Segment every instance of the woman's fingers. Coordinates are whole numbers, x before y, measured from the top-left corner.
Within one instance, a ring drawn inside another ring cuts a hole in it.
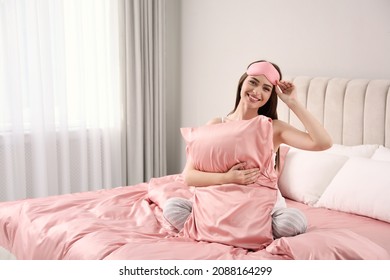
[[[246,164],[245,162],[240,162],[242,163],[239,163],[233,166],[230,170],[240,170],[244,169],[244,168]]]
[[[258,178],[260,175],[259,168],[244,169],[247,163],[243,162],[235,165],[230,169],[228,173],[230,173],[234,182],[241,184],[245,184],[246,185],[254,183]]]
[[[241,173],[242,171],[242,175],[243,183],[246,184],[251,184],[255,182],[259,176],[260,175],[259,170],[258,168],[253,168],[255,169],[251,169],[240,171]]]

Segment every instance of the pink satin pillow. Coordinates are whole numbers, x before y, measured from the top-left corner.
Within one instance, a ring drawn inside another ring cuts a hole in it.
[[[276,202],[277,188],[277,175],[274,168],[274,161],[272,120],[264,116],[259,116],[252,119],[204,126],[196,128],[183,128],[181,131],[187,145],[187,157],[190,157],[196,169],[206,172],[226,172],[234,165],[241,162],[246,162],[246,168],[259,167],[262,175],[254,184],[248,186],[232,184],[195,188],[193,200],[193,210],[181,233],[186,237],[201,241],[216,242],[242,248],[253,249],[263,248],[273,241],[271,212]]]
[[[259,167],[263,175],[258,183],[267,186],[274,186],[277,179],[277,175],[274,169],[273,134],[272,125],[272,120],[264,116],[259,116],[249,120],[244,120],[203,126],[195,128],[182,128],[181,133],[187,145],[187,157],[190,157],[196,169],[205,172],[226,172],[234,165],[241,162],[246,162],[246,168],[250,168]]]

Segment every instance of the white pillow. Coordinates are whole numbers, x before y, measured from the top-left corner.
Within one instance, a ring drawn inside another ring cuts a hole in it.
[[[350,158],[341,169],[338,173],[315,205],[317,207],[323,207],[331,209],[370,217],[385,221],[390,222],[390,162],[380,161],[362,158]]]
[[[387,148],[383,146],[381,146],[376,150],[371,158],[372,159],[385,161],[389,161],[390,163],[390,148]]]
[[[337,144],[333,144],[332,148],[327,149],[326,152],[339,155],[343,155],[351,157],[361,157],[370,158],[379,147],[379,145],[375,144],[369,144],[350,146]]]
[[[337,155],[324,152],[317,152],[300,150],[291,147],[285,158],[284,166],[278,182],[280,191],[284,197],[310,205],[312,205],[317,201],[333,178],[339,170],[348,159],[348,156]]]

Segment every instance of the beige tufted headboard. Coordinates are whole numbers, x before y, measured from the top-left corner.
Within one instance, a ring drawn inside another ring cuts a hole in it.
[[[298,98],[324,125],[333,138],[334,143],[346,145],[378,144],[390,147],[390,80],[347,79],[339,78],[315,77],[310,77],[298,76],[298,77],[287,79],[293,81],[297,88]],[[283,120],[291,124],[300,129],[304,129],[301,123],[283,102],[279,102],[278,109],[279,119]]]

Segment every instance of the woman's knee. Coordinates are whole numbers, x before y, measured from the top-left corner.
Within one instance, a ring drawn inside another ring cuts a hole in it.
[[[272,224],[273,234],[275,239],[282,237],[286,237],[293,236],[306,232],[307,226],[307,220],[304,214],[299,210],[295,208],[280,208],[275,210],[272,216]]]
[[[163,215],[166,220],[179,231],[184,227],[184,224],[190,214],[192,210],[192,203],[190,200],[182,198],[177,197],[173,197],[173,198],[168,199],[165,204],[163,210]]]

